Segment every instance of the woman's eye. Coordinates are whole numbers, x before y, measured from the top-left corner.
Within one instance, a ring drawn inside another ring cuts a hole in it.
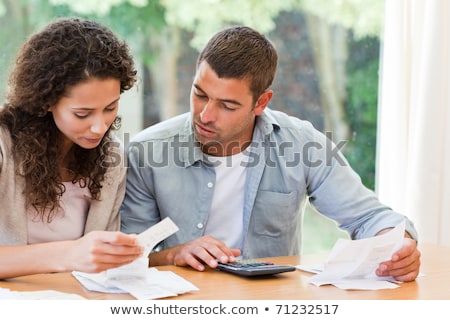
[[[117,109],[115,108],[109,108],[104,110],[107,112],[113,112]]]
[[[82,119],[88,117],[88,114],[83,114],[75,113],[75,116],[78,118]]]

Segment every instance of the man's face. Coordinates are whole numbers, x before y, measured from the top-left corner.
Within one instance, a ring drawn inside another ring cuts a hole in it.
[[[207,62],[203,61],[199,66],[194,79],[190,97],[190,105],[194,132],[197,139],[202,145],[203,151],[208,154],[215,156],[226,156],[238,153],[248,146],[252,138],[253,130],[256,116],[261,114],[267,104],[254,103],[248,80],[244,79],[224,78],[219,78],[215,72],[210,67]]]

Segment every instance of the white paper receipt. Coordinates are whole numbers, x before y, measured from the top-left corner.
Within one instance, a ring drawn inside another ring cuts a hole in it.
[[[396,227],[382,235],[356,240],[338,239],[332,249],[324,265],[322,271],[318,270],[318,273],[310,278],[309,282],[318,286],[328,284],[332,284],[338,287],[348,289],[355,289],[374,290],[384,288],[395,288],[399,286],[387,281],[394,281],[392,277],[377,277],[375,271],[380,263],[391,259],[393,253],[402,247],[405,229],[405,221],[401,221]],[[298,266],[299,270],[305,268]]]
[[[147,256],[156,245],[160,242],[165,239],[179,230],[179,229],[171,219],[167,217],[157,224],[156,224],[139,234],[137,238],[139,244],[144,247],[144,256]]]
[[[160,242],[179,230],[179,229],[169,217],[168,217],[137,235],[137,241],[144,249],[143,255],[131,263],[122,266],[117,268],[113,268],[105,271],[107,280],[116,280],[136,278],[146,278],[148,266],[148,256],[153,248]]]
[[[133,262],[117,268],[113,268],[99,273],[88,273],[73,271],[72,273],[77,280],[87,289],[96,291],[118,293],[127,292],[139,299],[154,299],[172,296],[199,289],[181,277],[170,271],[158,271],[157,269],[148,267],[148,256],[153,248],[160,242],[179,230],[170,218],[165,218],[160,222],[137,235],[137,240],[140,245],[144,247],[144,254]]]

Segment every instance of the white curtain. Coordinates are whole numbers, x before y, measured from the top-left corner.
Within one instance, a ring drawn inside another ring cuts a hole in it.
[[[385,22],[380,77],[377,176],[376,190],[381,200],[392,208],[409,216],[415,224],[419,233],[419,242],[450,245],[450,11],[450,0],[385,0]]]

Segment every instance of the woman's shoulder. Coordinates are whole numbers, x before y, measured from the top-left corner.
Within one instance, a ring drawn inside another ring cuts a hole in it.
[[[10,131],[4,124],[0,123],[0,135],[1,139],[0,141],[6,140],[11,141],[11,136]]]
[[[11,136],[9,129],[5,127],[6,126],[0,124],[0,165],[3,161],[3,159],[6,155],[6,154],[10,153],[12,143]]]
[[[2,179],[9,175],[5,174],[7,172],[15,172],[15,166],[13,157],[12,152],[12,141],[10,132],[8,128],[0,124],[0,171]]]
[[[107,172],[110,174],[115,175],[119,174],[121,176],[123,171],[125,170],[125,161],[124,144],[122,140],[115,134],[111,134],[109,141],[105,142],[104,150],[107,150],[107,153],[103,159],[101,164],[108,168]]]

